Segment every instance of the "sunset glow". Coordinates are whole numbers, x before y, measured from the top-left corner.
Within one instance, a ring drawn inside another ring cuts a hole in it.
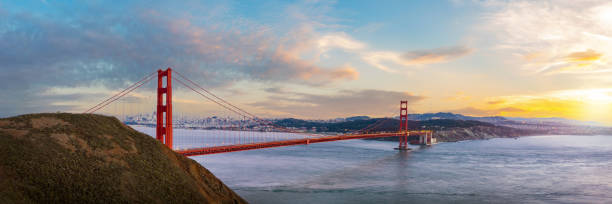
[[[572,1],[469,1],[456,0],[431,3],[402,1],[386,4],[371,2],[334,2],[316,1],[268,2],[260,5],[254,2],[193,2],[183,5],[161,3],[148,6],[126,3],[109,6],[98,3],[70,3],[47,1],[23,3],[0,2],[0,57],[4,61],[0,81],[7,90],[0,105],[0,112],[5,116],[38,111],[60,111],[79,112],[96,103],[101,99],[134,82],[151,70],[170,67],[187,74],[215,92],[247,109],[268,117],[328,118],[362,115],[381,117],[392,114],[400,99],[408,99],[410,113],[451,112],[475,116],[554,117],[592,121],[612,125],[612,82],[612,4],[607,1],[590,1],[578,4]],[[184,98],[174,100],[188,109],[210,110],[209,103],[179,89],[176,93]],[[148,89],[131,96],[134,103],[149,96]],[[103,19],[90,13],[106,13]]]

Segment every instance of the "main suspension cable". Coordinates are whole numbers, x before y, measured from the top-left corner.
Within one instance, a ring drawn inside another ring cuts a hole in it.
[[[111,103],[126,95],[131,92],[145,84],[149,81],[154,78],[153,75],[155,72],[151,74],[139,81],[135,83],[126,89],[119,93],[106,100],[84,112],[85,113],[93,113],[105,107]]]
[[[260,123],[261,124],[269,125],[282,130],[289,131],[287,132],[298,134],[311,136],[315,136],[317,135],[300,132],[277,125],[272,122],[264,120],[261,119],[241,109],[239,109],[243,111],[236,110],[233,108],[228,107],[229,103],[229,102],[226,101],[227,106],[220,102],[215,100],[201,92],[190,86],[188,84],[177,78],[173,79],[179,82],[179,83],[195,92],[220,106],[235,113],[246,118],[250,118]],[[225,100],[218,98],[221,100],[225,101]],[[202,90],[206,90],[204,89],[202,88]],[[209,92],[207,91],[207,93],[211,93]],[[240,108],[235,107],[238,109]],[[184,78],[186,77],[181,77]],[[193,83],[195,82],[190,82]]]

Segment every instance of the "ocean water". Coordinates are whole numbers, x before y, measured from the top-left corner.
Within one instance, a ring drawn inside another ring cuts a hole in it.
[[[251,203],[612,203],[612,136],[533,136],[514,139],[501,138],[497,139],[442,143],[429,147],[412,146],[412,152],[399,152],[393,149],[398,143],[381,141],[354,140],[228,153],[191,157],[211,171],[226,184]],[[134,128],[149,134],[153,133],[152,129],[141,127]],[[181,140],[186,143],[191,141]]]

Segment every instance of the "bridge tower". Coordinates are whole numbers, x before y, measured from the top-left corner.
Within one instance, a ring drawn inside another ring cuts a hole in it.
[[[399,140],[399,145],[397,149],[400,150],[409,150],[408,146],[407,148],[409,131],[408,128],[407,107],[407,101],[400,101],[400,113]]]
[[[172,149],[172,143],[173,145],[172,136],[172,91],[171,68],[167,68],[167,69],[163,71],[160,68],[158,71],[158,78],[157,101],[157,108],[156,139],[163,143],[168,147]],[[163,87],[164,83],[164,76],[165,78],[165,87]]]

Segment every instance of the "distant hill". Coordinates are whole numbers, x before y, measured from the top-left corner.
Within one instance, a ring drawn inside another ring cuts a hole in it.
[[[291,118],[274,121],[276,125],[287,127],[304,128],[318,132],[332,132],[345,133],[360,130],[381,120],[380,125],[376,125],[370,130],[375,131],[397,131],[399,124],[399,120],[391,118],[380,118],[332,123],[313,122]],[[439,130],[447,128],[482,126],[496,126],[489,123],[477,121],[469,120],[438,119],[436,120],[415,121],[409,120],[408,123],[408,128],[412,130],[428,129],[429,130]]]
[[[34,114],[0,119],[0,203],[247,203],[243,199],[226,186],[210,172],[195,161],[174,152],[153,138],[134,130],[112,117],[88,114],[63,114]]]
[[[408,128],[411,130],[435,130],[434,134],[440,142],[449,141],[456,141],[474,139],[484,139],[498,137],[515,137],[535,134],[540,132],[534,131],[517,129],[503,126],[499,126],[489,123],[479,121],[471,120],[443,119],[433,119],[429,120],[419,121],[408,120]],[[276,125],[287,127],[301,128],[312,131],[321,132],[325,132],[346,133],[360,130],[373,124],[380,124],[371,126],[370,132],[376,132],[385,131],[390,132],[397,131],[399,126],[399,120],[391,118],[380,118],[364,120],[360,120],[332,123],[326,123],[310,122],[293,118],[289,119],[284,119],[276,121]],[[397,140],[396,136],[379,140]]]
[[[345,118],[346,121],[350,121],[361,120],[366,120],[371,118],[367,116],[352,116],[354,117],[349,117]]]
[[[463,120],[473,120],[492,123],[496,123],[501,122],[508,121],[508,119],[500,116],[478,117],[461,115],[462,114],[457,114],[446,112],[437,112],[439,113],[434,113],[414,114],[410,114],[408,115],[408,119],[413,120],[429,120],[442,119]]]
[[[574,120],[562,118],[531,118],[513,117],[491,116],[482,117],[470,116],[466,116],[461,114],[457,114],[446,112],[439,112],[437,113],[409,114],[408,117],[411,120],[425,120],[442,119],[465,120],[474,120],[479,121],[486,122],[498,125],[510,125],[527,122],[528,123],[554,125],[564,125],[587,126],[603,126],[603,124],[597,122],[589,121],[584,121]]]

